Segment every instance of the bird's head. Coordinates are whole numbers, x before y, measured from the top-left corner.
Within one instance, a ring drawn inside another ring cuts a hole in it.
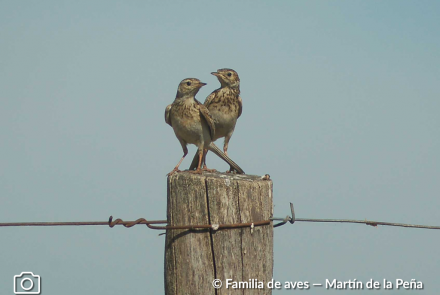
[[[217,77],[222,87],[229,86],[227,87],[235,88],[239,88],[240,82],[239,76],[238,76],[237,72],[231,69],[223,68],[225,69],[220,69],[216,72],[212,72],[211,74]]]
[[[206,84],[195,78],[186,78],[180,82],[179,87],[178,85],[177,97],[191,96],[195,96],[201,87],[205,86]]]

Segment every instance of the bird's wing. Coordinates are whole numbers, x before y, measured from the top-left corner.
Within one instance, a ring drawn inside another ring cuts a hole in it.
[[[214,138],[215,132],[215,125],[214,120],[211,115],[208,109],[203,105],[201,104],[197,106],[199,109],[200,113],[207,123],[210,130],[211,139],[212,138]]]
[[[167,106],[165,112],[165,122],[171,126],[172,126],[171,120],[170,113],[172,106],[172,104],[171,104]]]
[[[216,96],[217,92],[218,91],[213,91],[206,99],[204,105],[208,108],[209,106],[213,101]]]
[[[237,119],[241,116],[243,107],[242,102],[242,100],[240,96],[238,96],[238,100],[239,106],[238,116]]]

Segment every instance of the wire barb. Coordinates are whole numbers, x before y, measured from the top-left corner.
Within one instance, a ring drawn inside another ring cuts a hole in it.
[[[290,203],[291,215],[292,216],[286,216],[284,219],[280,218],[269,218],[272,220],[282,220],[282,222],[275,224],[274,227],[278,227],[283,225],[289,222],[292,224],[295,222],[295,216],[293,203]]]
[[[154,229],[162,229],[162,227],[160,226],[154,226],[150,224],[166,224],[167,222],[166,220],[162,220],[148,221],[144,218],[140,218],[134,221],[123,221],[123,220],[119,218],[113,221],[112,222],[113,216],[110,216],[109,219],[108,223],[109,227],[113,228],[115,225],[120,224],[127,228],[129,228],[135,225],[140,224],[146,224],[149,228]]]

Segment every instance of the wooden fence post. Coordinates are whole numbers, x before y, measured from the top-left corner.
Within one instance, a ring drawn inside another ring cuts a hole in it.
[[[267,288],[267,284],[273,277],[273,228],[270,224],[261,226],[218,230],[209,229],[195,230],[167,230],[165,249],[165,291],[166,295],[183,294],[272,294],[272,290]],[[229,224],[255,222],[267,220],[271,217],[273,212],[272,180],[262,180],[259,176],[216,173],[206,173],[199,175],[185,172],[175,174],[168,178],[167,220],[169,225],[188,225]],[[222,280],[222,287],[216,290],[213,286],[214,279]],[[242,282],[248,284],[241,284],[242,288],[234,288],[233,282]],[[230,283],[227,289],[228,278]],[[263,284],[264,288],[259,288]]]

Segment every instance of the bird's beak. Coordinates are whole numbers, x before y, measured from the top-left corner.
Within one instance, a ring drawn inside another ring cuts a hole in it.
[[[211,74],[218,77],[220,74],[217,72],[212,72]]]
[[[208,84],[206,83],[200,82],[199,84],[199,88],[200,88],[204,86]]]

